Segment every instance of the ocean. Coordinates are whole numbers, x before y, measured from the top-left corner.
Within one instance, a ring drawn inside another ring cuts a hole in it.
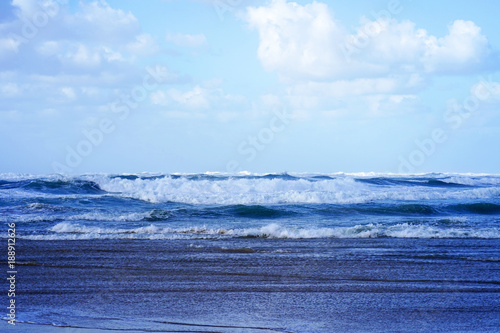
[[[144,174],[88,174],[76,176],[0,174],[0,216],[4,257],[1,261],[4,277],[15,275],[14,296],[7,296],[13,281],[4,279],[1,331],[6,332],[95,332],[110,331],[141,332],[500,332],[500,175],[431,173],[414,175],[366,174],[254,174],[248,173]],[[8,239],[14,239],[15,260],[8,259]],[[14,315],[7,307],[13,299],[15,303]]]

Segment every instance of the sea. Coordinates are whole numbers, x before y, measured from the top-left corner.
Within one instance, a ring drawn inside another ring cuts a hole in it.
[[[500,332],[500,175],[435,173],[407,175],[370,173],[281,173],[259,174],[242,172],[234,174],[216,173],[180,174],[87,174],[74,176],[52,175],[0,174],[0,236],[2,283],[0,332],[323,332]],[[15,310],[7,309],[14,300]]]

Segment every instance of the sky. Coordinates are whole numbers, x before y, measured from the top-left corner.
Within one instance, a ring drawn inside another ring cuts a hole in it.
[[[500,173],[500,55],[500,22],[497,18],[500,3],[485,0],[467,1],[356,0],[350,1],[138,0],[14,0],[0,2],[0,173],[62,174],[153,172],[319,172],[324,173],[347,172],[421,173],[429,172]]]

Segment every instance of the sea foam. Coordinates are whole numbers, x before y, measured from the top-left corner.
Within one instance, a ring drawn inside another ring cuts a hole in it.
[[[342,177],[330,179],[313,180],[302,178],[291,179],[245,178],[231,178],[191,180],[184,177],[173,178],[167,177],[152,179],[130,179],[102,177],[98,179],[94,179],[102,189],[110,193],[115,193],[128,197],[155,203],[166,202],[175,202],[193,204],[221,204],[225,205],[316,203],[339,204],[353,204],[384,200],[400,200],[405,201],[428,200],[457,199],[476,199],[496,197],[500,197],[500,187],[493,186],[487,187],[455,188],[431,187],[416,184],[415,186],[381,186],[358,181],[352,177]]]
[[[349,227],[289,227],[274,223],[252,228],[211,228],[204,226],[197,226],[177,228],[158,226],[154,224],[135,228],[86,226],[77,223],[61,222],[49,228],[47,235],[21,236],[21,238],[34,239],[196,239],[219,238],[258,238],[281,239],[307,239],[330,238],[500,238],[500,231],[495,228],[444,227],[421,224],[403,223],[388,225],[370,223],[357,225]]]

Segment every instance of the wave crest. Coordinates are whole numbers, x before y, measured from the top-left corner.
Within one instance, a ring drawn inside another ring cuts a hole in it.
[[[418,181],[411,186],[401,184],[389,186],[358,181],[352,177],[342,177],[330,179],[324,179],[269,177],[252,178],[238,177],[227,177],[216,180],[199,179],[193,180],[182,177],[168,177],[149,179],[138,178],[134,179],[112,178],[103,178],[97,181],[99,185],[103,190],[132,198],[155,203],[169,202],[200,204],[247,205],[321,203],[332,204],[353,204],[387,200],[413,201],[422,200],[465,199],[482,199],[500,196],[500,187],[438,186],[419,185]]]

